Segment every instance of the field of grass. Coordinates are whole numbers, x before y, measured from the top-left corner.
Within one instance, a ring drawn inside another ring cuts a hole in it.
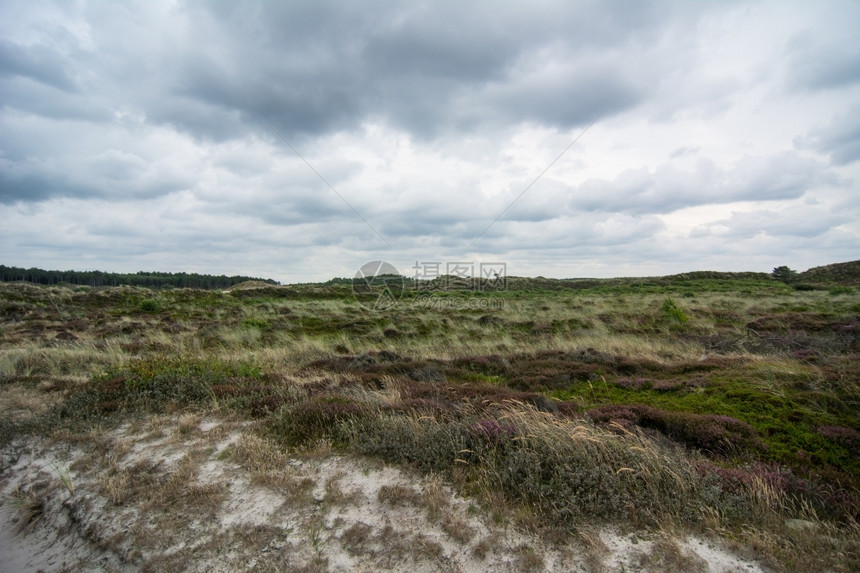
[[[140,414],[222,413],[253,421],[262,437],[285,450],[343,452],[397,463],[443,479],[502,521],[509,520],[556,540],[575,535],[587,524],[606,523],[712,532],[754,550],[772,569],[852,571],[860,569],[860,341],[860,293],[852,286],[780,283],[763,274],[692,273],[673,277],[576,281],[509,278],[506,291],[484,292],[469,289],[408,291],[388,310],[367,310],[348,284],[239,287],[228,292],[179,289],[41,287],[24,283],[0,283],[0,440],[5,443],[28,434],[48,436],[115,426]]]

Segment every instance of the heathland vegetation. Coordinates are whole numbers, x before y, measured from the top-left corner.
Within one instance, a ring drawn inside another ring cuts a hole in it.
[[[82,435],[148,413],[214,412],[252,421],[260,437],[289,452],[332,451],[384,460],[440,477],[496,518],[538,531],[548,539],[564,539],[588,524],[613,523],[711,532],[755,550],[768,566],[781,570],[860,570],[860,341],[860,297],[856,262],[815,269],[779,281],[769,274],[693,272],[669,277],[565,280],[508,278],[504,288],[440,281],[398,291],[396,304],[373,310],[374,288],[356,297],[348,280],[286,287],[257,283],[228,291],[35,285],[21,282],[0,284],[0,386],[4,395],[0,439],[7,444],[24,436]]]

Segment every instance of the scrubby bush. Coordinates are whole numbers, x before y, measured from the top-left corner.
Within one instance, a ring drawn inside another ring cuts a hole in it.
[[[325,394],[310,398],[280,412],[270,420],[269,426],[276,436],[290,446],[294,447],[301,446],[322,438],[327,438],[339,443],[344,440],[343,422],[362,419],[370,413],[370,406],[339,394]]]
[[[355,421],[350,425],[351,444],[359,453],[375,455],[387,461],[408,463],[425,472],[446,472],[452,468],[463,451],[467,449],[467,435],[468,423],[454,419],[436,420],[425,416],[385,414]]]
[[[481,440],[491,444],[499,444],[512,438],[517,435],[516,427],[510,423],[502,423],[493,419],[477,421],[469,427],[469,432],[474,436]]]
[[[841,426],[820,426],[815,428],[816,433],[848,449],[852,456],[856,456],[860,455],[860,434],[855,429]]]
[[[704,495],[696,469],[681,452],[660,445],[639,433],[629,433],[620,436],[601,430],[585,420],[571,421],[527,408],[511,407],[498,418],[478,418],[468,415],[460,419],[437,419],[416,416],[386,415],[365,418],[350,425],[351,445],[361,453],[379,456],[388,461],[406,462],[423,471],[450,475],[453,470],[474,472],[470,479],[478,490],[501,492],[508,499],[532,508],[541,518],[557,526],[568,527],[578,518],[619,518],[649,521],[671,514],[685,520],[695,520],[692,500]]]
[[[85,420],[115,412],[134,411],[162,412],[169,407],[197,407],[218,402],[213,387],[243,386],[258,380],[261,375],[259,367],[249,363],[238,363],[191,359],[183,357],[158,357],[132,361],[122,367],[111,369],[71,396],[50,414],[66,420]]]
[[[160,306],[156,300],[147,298],[142,300],[139,305],[140,310],[144,312],[151,313],[156,313],[160,311]]]
[[[710,454],[720,456],[729,456],[764,447],[758,439],[755,430],[749,424],[728,416],[714,415],[703,415],[686,412],[672,412],[641,405],[608,405],[588,410],[587,415],[596,422],[608,424],[612,422],[628,429],[637,426],[648,429],[655,429],[672,439]]]
[[[249,328],[256,328],[262,330],[270,328],[271,324],[268,320],[256,318],[249,318],[242,321],[242,325]]]
[[[557,525],[567,526],[579,519],[628,519],[653,524],[669,514],[685,522],[697,519],[693,507],[704,504],[699,478],[694,468],[681,452],[662,446],[640,434],[632,433],[613,435],[587,423],[563,423],[551,417],[530,412],[521,412],[514,416],[515,424],[524,432],[525,438],[512,441],[510,447],[492,461],[492,477],[509,497],[535,505],[544,518]]]
[[[682,308],[670,298],[666,298],[661,307],[661,310],[667,319],[674,321],[682,325],[689,322],[689,317]]]

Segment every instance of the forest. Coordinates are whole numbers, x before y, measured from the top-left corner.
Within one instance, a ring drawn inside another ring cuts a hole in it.
[[[47,270],[36,268],[23,268],[0,265],[0,281],[7,282],[24,281],[41,285],[74,285],[95,287],[116,286],[123,285],[157,289],[174,288],[224,289],[246,281],[259,281],[278,286],[278,281],[238,275],[233,276],[200,274],[181,272],[177,273],[140,271],[135,273],[116,273],[99,271]]]

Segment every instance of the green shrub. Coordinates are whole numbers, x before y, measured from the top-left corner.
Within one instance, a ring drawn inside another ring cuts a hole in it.
[[[360,453],[378,456],[387,461],[408,463],[425,472],[446,472],[454,466],[462,451],[467,449],[468,424],[449,418],[438,421],[430,417],[414,415],[392,415],[388,414],[365,419],[350,426],[350,436],[353,447]]]
[[[662,303],[661,310],[667,319],[671,320],[683,325],[689,321],[689,317],[682,308],[677,305],[671,298],[668,298]]]
[[[854,294],[855,290],[850,286],[836,286],[829,289],[829,294],[834,296],[839,295],[850,294]]]
[[[143,299],[139,305],[140,310],[144,312],[151,313],[156,313],[160,311],[160,306],[156,300],[152,299]]]
[[[257,382],[261,374],[259,367],[249,363],[237,363],[191,359],[183,357],[160,357],[132,361],[123,367],[111,369],[68,398],[49,414],[63,420],[86,421],[116,412],[137,411],[163,412],[170,406],[182,408],[203,406],[218,401],[212,386],[224,385],[228,382],[239,385]]]
[[[243,326],[250,328],[256,328],[261,330],[265,330],[271,327],[271,323],[267,320],[255,318],[249,318],[242,321]]]

